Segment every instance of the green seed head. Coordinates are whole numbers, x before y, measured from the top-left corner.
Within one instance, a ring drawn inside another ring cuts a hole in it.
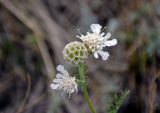
[[[68,44],[64,47],[63,53],[64,59],[65,59],[72,63],[76,65],[80,63],[84,63],[85,61],[88,57],[88,53],[87,49],[84,44],[80,42],[75,41],[73,42],[72,42]]]

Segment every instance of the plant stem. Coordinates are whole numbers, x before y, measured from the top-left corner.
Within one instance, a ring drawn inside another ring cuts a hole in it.
[[[86,83],[84,71],[86,70],[84,70],[85,66],[84,64],[80,64],[79,67],[79,71],[81,82],[82,80],[81,85],[84,97],[92,113],[96,113],[93,106],[88,94]]]

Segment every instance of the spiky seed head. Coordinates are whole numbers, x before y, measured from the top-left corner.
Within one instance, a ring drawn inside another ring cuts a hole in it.
[[[82,63],[86,62],[85,61],[88,57],[88,53],[87,49],[84,44],[80,42],[75,41],[73,42],[72,42],[68,44],[64,47],[63,54],[64,59],[76,65]]]

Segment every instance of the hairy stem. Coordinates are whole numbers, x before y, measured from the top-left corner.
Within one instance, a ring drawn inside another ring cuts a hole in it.
[[[93,106],[88,94],[86,83],[85,77],[85,73],[83,72],[85,72],[84,68],[85,70],[85,65],[84,64],[80,64],[79,67],[79,72],[81,81],[81,85],[84,97],[88,105],[88,106],[90,109],[92,113],[96,113]]]

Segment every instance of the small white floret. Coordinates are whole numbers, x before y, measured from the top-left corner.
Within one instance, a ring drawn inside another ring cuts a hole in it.
[[[100,33],[102,26],[101,26],[98,24],[92,24],[90,27],[93,32],[96,33]]]
[[[94,54],[94,56],[96,59],[99,58],[99,54],[101,56],[103,60],[107,60],[109,56],[109,54],[110,53],[106,52],[99,50],[100,51],[95,51]]]

